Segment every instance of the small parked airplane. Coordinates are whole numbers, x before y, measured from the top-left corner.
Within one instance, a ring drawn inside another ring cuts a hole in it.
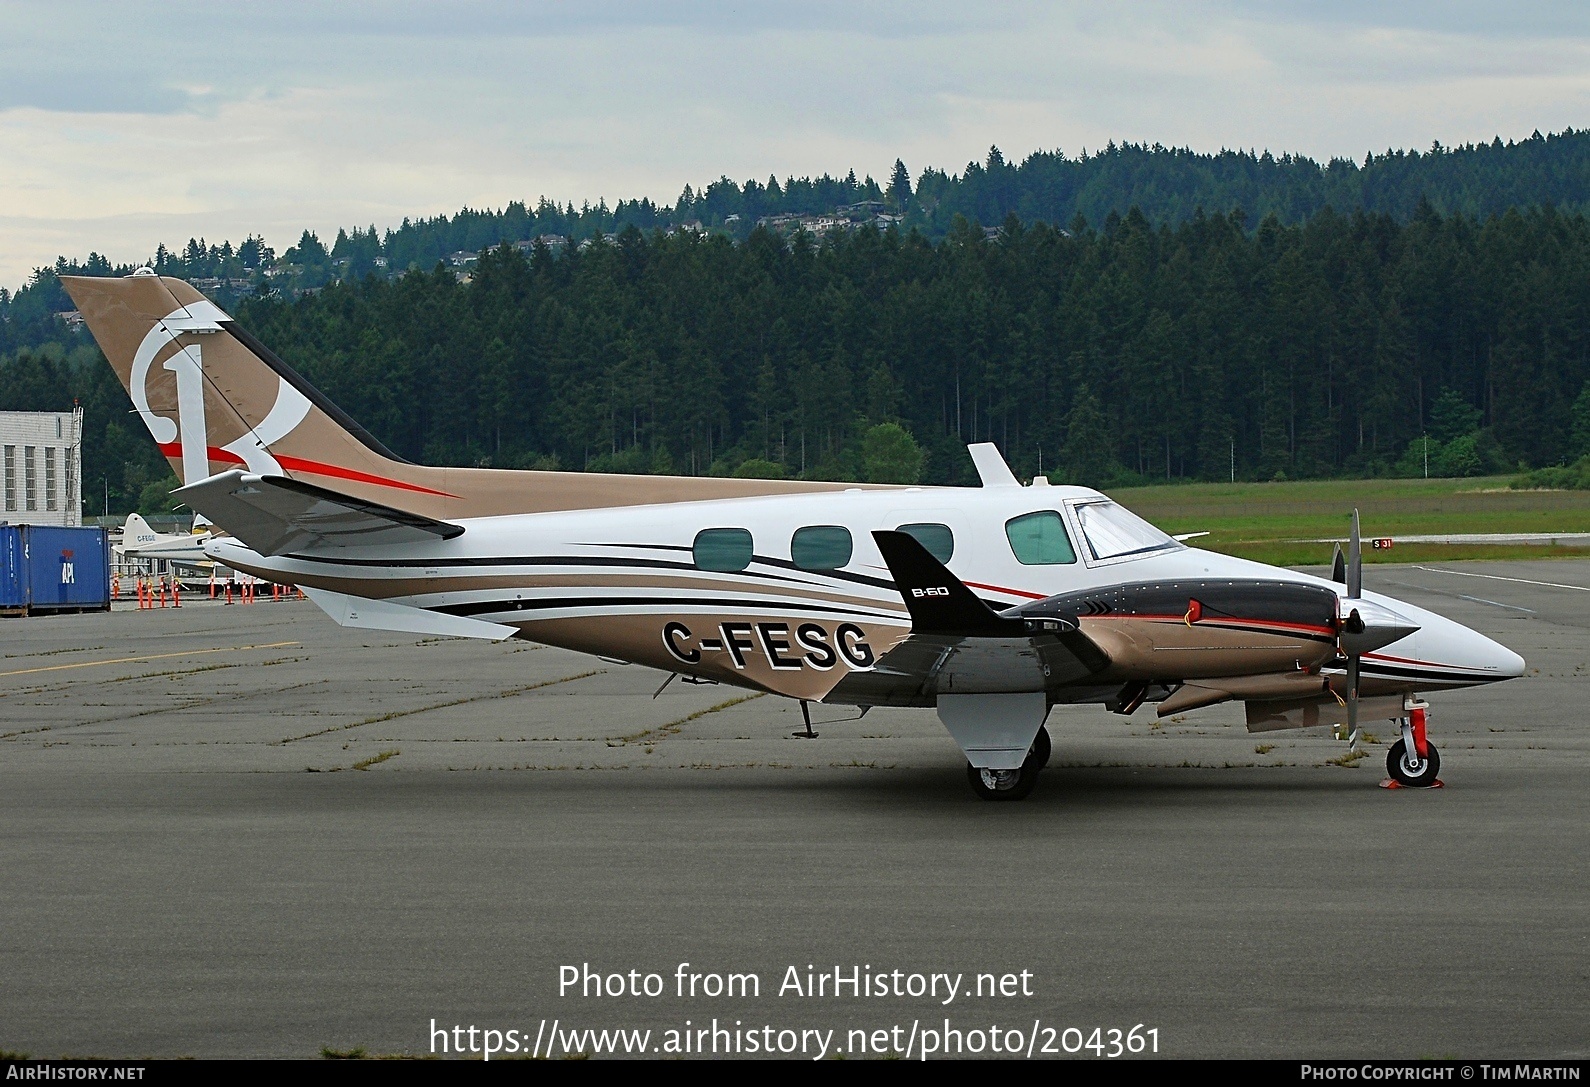
[[[1044,722],[1053,704],[1099,703],[1123,715],[1155,702],[1160,716],[1240,699],[1251,731],[1334,724],[1357,744],[1362,719],[1397,720],[1402,735],[1388,753],[1388,773],[1405,786],[1435,785],[1440,756],[1426,736],[1423,692],[1489,683],[1522,675],[1524,660],[1492,640],[1437,614],[1362,589],[1358,523],[1331,581],[1185,546],[1093,489],[1019,483],[993,444],[969,446],[982,487],[961,488],[419,467],[394,455],[189,284],[144,270],[122,279],[63,277],[63,282],[183,485],[174,495],[225,531],[205,544],[212,559],[264,579],[296,584],[342,625],[496,640],[517,637],[799,699],[810,731],[809,703],[933,707],[964,754],[971,787],[984,799],[1019,799],[1030,792],[1051,748]]]
[[[157,559],[189,565],[209,564],[210,560],[203,550],[212,533],[207,530],[193,533],[156,533],[142,516],[135,512],[128,515],[118,548],[127,559]]]

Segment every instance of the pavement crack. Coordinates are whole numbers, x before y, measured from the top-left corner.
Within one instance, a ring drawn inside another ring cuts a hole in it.
[[[622,746],[634,744],[642,744],[651,745],[679,732],[685,725],[704,716],[721,711],[754,699],[764,697],[767,692],[759,692],[727,700],[667,723],[636,733],[620,737],[615,741],[610,741],[608,746]]]
[[[605,673],[606,669],[594,669],[577,674],[512,688],[491,694],[476,694],[439,703],[381,714],[357,721],[332,726],[304,734],[289,737],[274,742],[271,746],[283,746],[296,741],[347,730],[418,714],[492,698],[504,698],[551,686],[574,681]]]

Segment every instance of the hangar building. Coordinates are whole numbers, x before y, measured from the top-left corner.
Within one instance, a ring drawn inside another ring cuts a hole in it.
[[[0,496],[0,521],[53,526],[78,526],[82,524],[81,462],[82,410],[79,406],[69,411],[55,412],[0,411],[0,476],[3,480],[3,492]]]

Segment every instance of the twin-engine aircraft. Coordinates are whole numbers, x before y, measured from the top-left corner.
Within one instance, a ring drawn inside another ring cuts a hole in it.
[[[1388,754],[1388,773],[1405,786],[1435,785],[1439,764],[1416,693],[1496,682],[1523,674],[1522,658],[1473,630],[1414,606],[1362,590],[1357,517],[1333,581],[1187,547],[1093,489],[1019,483],[993,445],[971,445],[979,489],[425,467],[399,459],[189,284],[144,270],[122,279],[63,277],[63,282],[183,485],[173,495],[224,530],[204,545],[212,559],[266,580],[296,584],[342,625],[486,639],[522,638],[708,680],[831,705],[933,707],[966,758],[969,784],[985,800],[1021,799],[1031,791],[1051,749],[1044,719],[1055,704],[1097,703],[1125,715],[1153,702],[1161,716],[1240,699],[1251,731],[1334,724],[1356,744],[1362,719],[1399,721],[1401,737]]]

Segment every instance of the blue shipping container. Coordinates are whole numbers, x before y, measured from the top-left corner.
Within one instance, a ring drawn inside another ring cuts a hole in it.
[[[63,527],[28,525],[0,525],[0,608],[11,614],[109,609],[110,551],[106,531],[97,527]]]

